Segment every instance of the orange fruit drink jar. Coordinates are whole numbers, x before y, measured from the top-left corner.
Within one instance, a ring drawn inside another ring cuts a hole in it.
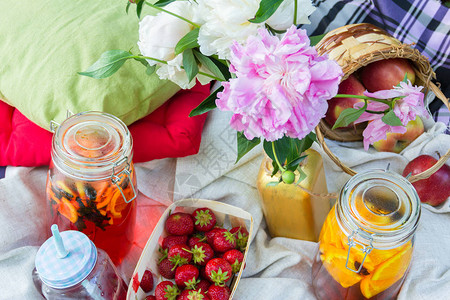
[[[133,241],[133,235],[136,217],[136,204],[134,200],[137,196],[136,175],[132,160],[133,154],[132,149],[133,145],[131,135],[125,124],[114,116],[100,112],[83,112],[70,117],[57,127],[52,142],[52,159],[48,173],[46,189],[46,195],[49,207],[49,221],[53,224],[57,224],[61,230],[77,230],[82,232],[90,238],[98,248],[105,250],[115,264],[119,264],[130,249]]]
[[[315,293],[318,298],[330,300],[337,299],[343,300],[356,299],[396,299],[410,265],[414,246],[414,235],[420,216],[420,201],[414,188],[404,177],[390,171],[372,170],[355,175],[345,184],[335,205],[331,210],[325,221],[320,234],[318,250],[312,268],[312,280]]]

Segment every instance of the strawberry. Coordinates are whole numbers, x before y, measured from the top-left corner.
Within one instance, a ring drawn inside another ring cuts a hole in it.
[[[162,281],[156,286],[155,290],[155,294],[156,300],[175,300],[178,295],[180,294],[178,287],[171,282],[169,281]]]
[[[172,236],[167,236],[163,239],[162,244],[162,248],[165,249],[169,249],[173,246],[179,244],[183,244],[187,245],[188,237],[187,235],[183,235],[179,236],[171,235]]]
[[[191,215],[186,213],[179,212],[177,213],[171,214],[167,219],[165,223],[165,228],[167,232],[171,235],[191,235],[194,231],[194,223],[193,219]]]
[[[150,295],[146,297],[145,300],[156,300],[156,297],[152,295]]]
[[[213,244],[213,242],[215,235],[221,232],[223,232],[228,231],[224,228],[221,228],[217,227],[205,233],[206,239],[207,239],[207,243],[211,245]]]
[[[221,258],[214,258],[208,262],[205,268],[205,273],[207,277],[207,279],[216,284],[216,285],[220,285],[223,286],[227,280],[228,281],[231,278],[232,274],[232,268],[230,264],[225,260]]]
[[[187,264],[192,260],[192,254],[185,250],[189,250],[186,245],[175,245],[170,248],[170,249],[168,253],[168,258],[175,266],[175,267]]]
[[[246,248],[248,240],[249,234],[245,227],[241,226],[237,226],[239,227],[234,227],[229,231],[233,234],[234,234],[237,240],[237,248],[242,251],[244,251]]]
[[[176,267],[167,257],[160,262],[158,266],[159,270],[159,273],[164,277],[168,279],[174,279],[175,277],[175,269]]]
[[[214,237],[212,245],[211,245],[213,249],[217,252],[225,252],[229,250],[237,248],[236,247],[236,239],[234,235],[230,232],[227,230],[224,231],[216,234],[215,233]]]
[[[231,293],[229,288],[227,286],[223,286],[211,285],[208,290],[208,296],[209,296],[211,300],[228,300],[230,296]]]
[[[194,263],[201,266],[206,266],[206,263],[213,258],[214,258],[214,252],[210,245],[206,243],[200,242],[199,242],[193,248],[192,247],[190,252],[192,253]]]
[[[244,254],[238,250],[234,249],[233,249],[224,253],[223,258],[224,259],[229,262],[232,268],[233,275],[239,272],[241,267],[242,262],[244,258]]]
[[[137,293],[140,283],[138,278],[139,276],[137,272],[133,277],[132,286],[133,289],[135,293]]]
[[[207,291],[203,291],[200,289],[191,290],[185,289],[177,298],[177,300],[209,300],[209,298],[206,294]]]
[[[212,210],[208,208],[197,208],[192,214],[192,215],[194,219],[194,226],[195,230],[202,232],[206,232],[209,231],[215,226],[216,222],[216,217]]]
[[[180,289],[186,288],[191,289],[195,288],[199,275],[199,271],[194,265],[186,264],[187,265],[183,265],[176,268],[175,281],[177,285]]]
[[[202,242],[206,240],[206,238],[204,234],[196,233],[190,238],[189,238],[188,242],[188,246],[191,248],[193,248],[197,243]]]
[[[197,284],[197,290],[201,289],[203,292],[204,290],[205,294],[211,284],[206,280],[205,279],[201,279]]]
[[[140,286],[145,293],[148,293],[153,290],[154,283],[153,280],[153,275],[150,270],[145,270],[140,283]]]

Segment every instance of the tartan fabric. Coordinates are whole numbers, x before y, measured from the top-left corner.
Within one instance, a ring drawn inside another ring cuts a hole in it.
[[[441,88],[446,96],[450,98],[450,10],[436,0],[374,0],[366,1],[346,0],[342,1],[334,0],[312,0],[317,9],[310,18],[311,24],[301,26],[306,29],[309,35],[318,35],[344,25],[355,23],[371,23],[382,28],[404,43],[411,44],[430,60],[431,65],[437,74],[437,81],[442,84]],[[445,107],[436,115],[448,125],[448,117]],[[430,109],[434,113],[442,106],[442,102],[436,99]]]

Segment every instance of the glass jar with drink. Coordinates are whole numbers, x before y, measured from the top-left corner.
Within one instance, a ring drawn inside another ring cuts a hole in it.
[[[319,240],[319,248],[312,269],[312,277],[315,294],[320,299],[332,300],[337,299],[347,300],[354,299],[395,299],[399,292],[410,265],[414,246],[414,235],[420,216],[420,201],[415,190],[407,179],[393,172],[377,170],[357,174],[348,181],[343,188],[337,202],[328,215],[322,228]]]
[[[77,230],[83,232],[94,242],[96,246],[106,251],[115,264],[119,264],[131,247],[136,216],[136,204],[134,200],[137,196],[136,177],[132,159],[133,155],[131,135],[124,123],[114,116],[100,112],[85,112],[71,116],[58,126],[53,137],[52,148],[52,159],[48,173],[46,193],[50,210],[50,224],[57,224],[61,230]]]

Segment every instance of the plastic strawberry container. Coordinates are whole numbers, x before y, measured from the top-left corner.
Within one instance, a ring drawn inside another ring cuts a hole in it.
[[[237,207],[216,201],[200,199],[185,199],[175,202],[166,209],[153,231],[139,259],[128,287],[127,300],[145,299],[146,296],[154,294],[155,288],[160,281],[167,280],[160,275],[158,268],[158,262],[160,255],[159,248],[164,237],[168,235],[165,229],[165,222],[167,218],[171,213],[178,212],[192,213],[195,209],[205,207],[209,208],[215,213],[217,220],[217,224],[223,224],[223,228],[230,229],[233,227],[240,226],[245,227],[249,233],[249,238],[252,234],[253,226],[253,219],[251,214]],[[133,278],[137,278],[140,282],[144,273],[147,269],[153,273],[154,287],[150,293],[145,293],[140,287],[136,292],[133,288]],[[240,271],[229,280],[227,284],[231,292],[229,299],[232,299],[237,287],[244,268],[250,242],[248,242],[244,253],[244,257]],[[174,282],[174,280],[168,280]]]

